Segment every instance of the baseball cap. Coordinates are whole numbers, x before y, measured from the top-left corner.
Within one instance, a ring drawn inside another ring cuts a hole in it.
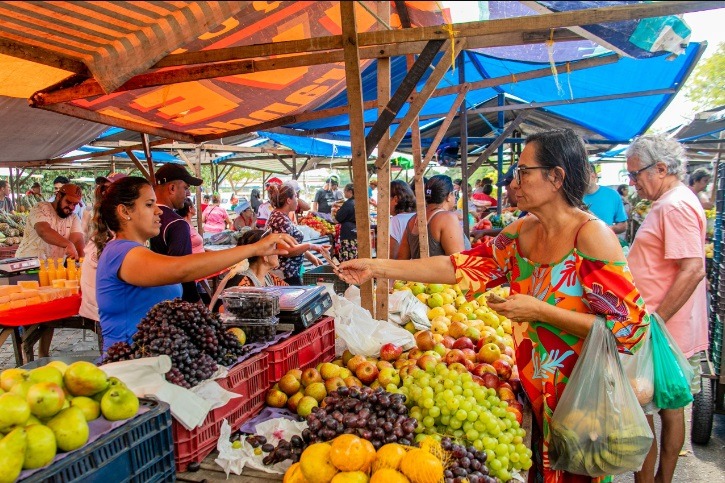
[[[497,183],[497,186],[501,187],[509,184],[513,181],[514,177],[513,172],[517,165],[517,163],[513,163],[508,170]]]
[[[115,172],[105,176],[100,176],[96,177],[95,182],[97,184],[108,183],[112,183],[128,176],[127,174],[119,172]]]
[[[82,190],[78,185],[67,183],[62,186],[58,192],[64,194],[66,199],[72,203],[79,203],[82,199]]]
[[[273,178],[268,179],[266,185],[275,184],[282,185],[283,183],[281,179],[276,177],[271,177]]]
[[[293,189],[295,193],[298,193],[300,190],[301,189],[298,182],[295,180],[289,180],[282,184],[289,186]]]
[[[199,186],[203,183],[202,179],[194,177],[182,166],[177,164],[165,164],[155,172],[155,176],[156,184],[159,185],[174,181],[181,180],[192,186]]]

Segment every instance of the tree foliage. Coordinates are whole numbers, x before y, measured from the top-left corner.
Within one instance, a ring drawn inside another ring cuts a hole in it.
[[[725,105],[725,88],[723,83],[725,78],[725,43],[720,43],[712,55],[698,64],[684,88],[686,98],[695,105],[698,111],[705,110]]]
[[[226,175],[225,179],[230,185],[233,193],[240,193],[249,183],[261,181],[262,177],[262,173],[255,170],[251,170],[235,167]]]

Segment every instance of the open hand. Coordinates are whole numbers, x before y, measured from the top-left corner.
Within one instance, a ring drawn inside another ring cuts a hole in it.
[[[287,255],[297,244],[296,240],[288,234],[272,234],[265,237],[256,243],[252,245],[256,252],[256,256],[283,255]]]
[[[338,266],[337,272],[344,281],[351,284],[359,285],[371,279],[373,276],[372,266],[373,260],[369,259],[355,259],[344,262]]]
[[[530,322],[538,320],[539,308],[544,302],[532,296],[520,294],[513,294],[507,298],[505,302],[499,303],[488,301],[488,305],[491,309],[517,323]]]

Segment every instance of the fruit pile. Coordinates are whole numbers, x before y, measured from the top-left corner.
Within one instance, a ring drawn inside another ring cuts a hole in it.
[[[425,435],[447,435],[458,441],[465,441],[479,451],[484,451],[487,455],[485,462],[490,473],[504,481],[511,479],[511,470],[528,469],[531,465],[531,452],[523,443],[524,431],[517,420],[519,411],[510,404],[515,402],[513,398],[508,402],[499,398],[495,390],[476,383],[471,375],[465,368],[460,372],[439,362],[422,370],[416,370],[408,377],[404,379],[401,392],[409,396],[411,405],[410,414],[423,424],[418,426],[416,440],[422,440]]]
[[[318,232],[322,235],[335,235],[335,228],[333,224],[316,216],[311,214],[306,214],[308,215],[303,216],[298,219],[298,224],[308,226]]]
[[[472,446],[467,447],[456,444],[448,437],[442,439],[441,444],[442,449],[449,452],[450,456],[444,475],[444,483],[452,483],[466,479],[470,483],[483,483],[496,482],[495,478],[489,476],[489,472],[485,464],[487,457],[485,452],[477,450]]]
[[[6,435],[0,440],[0,481],[15,481],[23,469],[41,468],[51,463],[58,452],[70,452],[83,447],[89,439],[88,422],[103,416],[108,421],[128,420],[137,414],[139,407],[138,397],[117,378],[109,377],[92,363],[78,361],[69,366],[59,361],[53,361],[46,365],[29,371],[21,368],[8,369],[0,373],[0,432]]]
[[[121,342],[112,345],[108,350],[104,359],[104,363],[164,355],[168,355],[172,361],[172,369],[165,375],[168,381],[181,387],[190,388],[211,377],[217,369],[217,363],[229,367],[248,351],[234,334],[225,331],[218,315],[211,313],[206,307],[175,299],[170,301],[161,302],[153,307],[137,326],[137,331],[133,336],[133,345]]]
[[[4,211],[0,211],[0,246],[6,245],[10,246],[18,244],[22,241],[24,227],[25,227],[27,217],[17,213],[9,213]]]

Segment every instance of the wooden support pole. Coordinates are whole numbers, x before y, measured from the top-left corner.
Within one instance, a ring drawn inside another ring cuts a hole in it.
[[[132,161],[136,167],[141,173],[145,178],[151,182],[150,176],[148,172],[144,166],[140,161],[135,155],[132,150],[128,149],[126,153]]]
[[[359,194],[355,197],[355,205],[356,225],[358,237],[358,254],[360,258],[371,258],[370,226],[368,197],[366,196],[368,184],[366,147],[361,75],[359,57],[354,2],[340,1],[342,25],[342,33],[349,112],[350,132],[353,168],[355,173],[354,180],[354,191]],[[361,286],[361,306],[374,314],[372,279]]]
[[[380,259],[389,259],[390,225],[390,163],[386,163],[377,170],[378,189],[377,204],[377,237],[376,256]],[[382,58],[377,60],[377,90],[378,112],[381,115],[391,95],[390,76],[391,58]],[[375,298],[376,306],[375,319],[380,320],[388,320],[388,306],[389,284],[386,279],[377,279],[376,284],[376,294]],[[390,2],[381,2],[378,6],[381,20],[389,24],[390,17]],[[389,129],[386,129],[379,142],[384,143],[389,139]]]
[[[203,225],[201,205],[202,201],[202,191],[201,186],[197,186],[195,190],[196,191],[195,202],[196,207],[197,229],[199,234],[203,236]],[[194,176],[201,178],[201,145],[197,145],[195,152],[194,169]]]
[[[429,258],[428,228],[427,225],[427,215],[425,197],[425,184],[422,176],[419,178],[414,178],[418,235],[419,237],[420,259]],[[419,124],[417,117],[415,117],[411,125],[411,130],[412,152],[414,160],[414,172],[425,171],[423,164]],[[408,67],[412,65],[412,56],[407,56]]]
[[[155,186],[155,172],[152,158],[152,154],[149,143],[149,135],[145,133],[142,133],[142,141],[143,149],[147,164],[150,182]]]
[[[489,156],[500,147],[516,128],[525,120],[528,115],[528,111],[524,111],[517,116],[504,130],[479,156],[473,163],[470,168],[469,174],[473,174]]]
[[[469,90],[468,86],[464,85],[461,91],[456,98],[451,106],[451,108],[439,128],[426,153],[423,164],[427,166],[430,162],[435,154],[437,149],[456,115],[458,109],[464,100],[466,95]],[[419,176],[417,172],[415,176]]]
[[[468,130],[467,115],[466,111],[467,107],[465,101],[460,104],[459,128],[460,134],[460,147],[461,165],[462,173],[466,173],[462,178],[462,184],[461,188],[463,195],[462,205],[463,227],[463,234],[466,238],[470,236],[470,231],[468,199],[468,141]],[[459,80],[459,84],[465,85],[465,54],[458,57]]]

